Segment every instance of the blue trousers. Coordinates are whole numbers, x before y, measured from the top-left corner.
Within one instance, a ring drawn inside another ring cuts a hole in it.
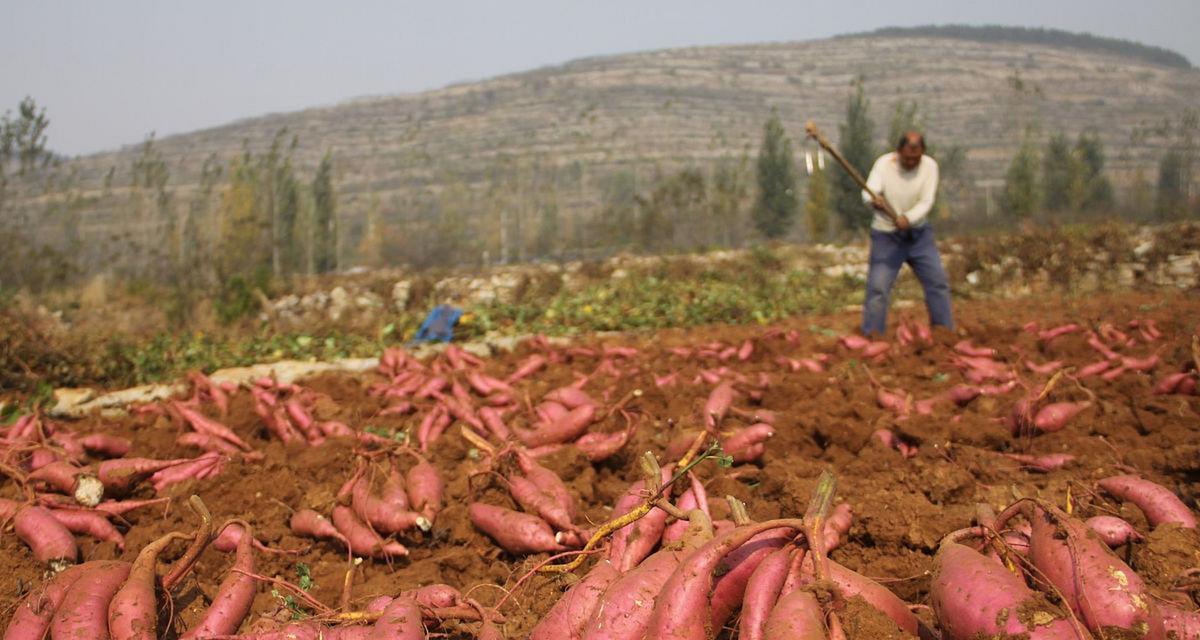
[[[935,243],[933,231],[929,223],[906,231],[886,232],[871,230],[870,258],[863,312],[862,331],[864,335],[885,334],[891,290],[903,264],[909,264],[922,286],[931,325],[953,329],[948,279]]]

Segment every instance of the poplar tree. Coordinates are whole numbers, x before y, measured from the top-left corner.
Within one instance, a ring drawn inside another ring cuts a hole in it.
[[[797,178],[790,141],[786,135],[777,113],[773,112],[764,127],[764,137],[757,164],[758,197],[753,212],[753,221],[758,231],[768,238],[779,238],[786,234],[794,222],[799,210],[799,200],[796,187]]]

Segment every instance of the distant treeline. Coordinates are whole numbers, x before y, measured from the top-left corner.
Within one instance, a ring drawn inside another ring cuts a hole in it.
[[[988,42],[1013,42],[1074,48],[1094,52],[1118,54],[1134,59],[1175,68],[1192,69],[1190,61],[1180,53],[1164,48],[1122,39],[1103,37],[1087,33],[1077,33],[1054,29],[1018,27],[995,25],[976,26],[952,24],[909,27],[885,27],[873,31],[841,35],[837,38],[866,37],[936,37]]]

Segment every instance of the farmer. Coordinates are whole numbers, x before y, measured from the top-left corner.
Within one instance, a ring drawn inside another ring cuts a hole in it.
[[[925,154],[924,136],[918,131],[907,131],[898,141],[897,150],[883,155],[874,163],[867,181],[867,186],[879,196],[875,199],[864,189],[862,199],[876,210],[870,233],[871,247],[863,314],[862,331],[864,335],[884,335],[891,290],[902,265],[908,263],[923,286],[931,326],[953,329],[948,279],[935,243],[933,231],[928,221],[928,215],[934,203],[938,185],[938,164]],[[884,198],[897,215],[897,223],[893,224],[885,212]]]

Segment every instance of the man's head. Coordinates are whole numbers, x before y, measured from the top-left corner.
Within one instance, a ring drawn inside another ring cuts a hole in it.
[[[911,130],[903,134],[897,144],[897,153],[901,167],[906,170],[912,170],[917,168],[925,151],[925,143],[923,135],[919,131]]]

